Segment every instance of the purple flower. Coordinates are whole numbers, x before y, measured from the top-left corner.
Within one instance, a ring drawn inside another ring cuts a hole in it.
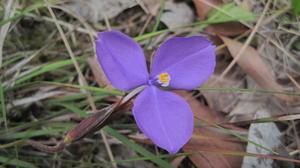
[[[185,38],[181,37],[176,37],[166,41],[160,46],[155,55],[150,73],[148,72],[144,55],[142,49],[136,42],[126,35],[118,31],[106,31],[98,34],[99,38],[96,42],[96,52],[100,63],[107,77],[113,86],[121,90],[126,91],[145,85],[145,89],[137,96],[134,102],[133,114],[138,126],[144,134],[152,140],[155,144],[171,153],[175,153],[188,141],[192,134],[193,130],[193,114],[187,102],[177,94],[161,89],[161,87],[166,87],[172,89],[179,89],[190,90],[198,87],[207,80],[214,70],[215,62],[214,46],[211,41],[201,36],[194,36]]]

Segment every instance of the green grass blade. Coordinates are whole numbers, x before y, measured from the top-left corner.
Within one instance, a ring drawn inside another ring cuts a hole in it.
[[[46,135],[54,133],[65,132],[71,129],[72,128],[65,128],[63,129],[55,129],[39,130],[28,130],[23,132],[13,133],[12,133],[1,135],[0,139],[5,140],[9,140],[23,138],[28,138],[37,136]]]
[[[32,127],[36,127],[43,124],[47,123],[47,121],[43,121],[39,120],[41,121],[31,122],[25,122],[19,123],[15,126],[14,127],[10,127],[6,130],[0,130],[0,135],[6,134],[7,133],[11,133],[19,131]]]
[[[204,122],[207,123],[207,124],[222,130],[226,132],[243,140],[256,146],[265,150],[274,154],[278,154],[278,153],[261,145],[256,143],[257,142],[255,142],[240,135],[233,131],[220,126],[212,122],[199,118],[195,116],[195,118]]]
[[[87,118],[89,115],[84,111],[83,111],[76,107],[76,106],[64,103],[59,103],[55,104],[58,105],[62,106],[71,111],[85,118]]]
[[[292,0],[292,12],[295,16],[299,14],[298,13],[300,12],[300,1],[298,0]]]
[[[66,102],[70,102],[85,98],[86,98],[86,94],[82,93],[78,93],[78,94],[71,95],[60,98],[58,98],[47,100],[48,103],[57,103]]]
[[[37,167],[27,162],[12,158],[8,158],[3,156],[0,156],[0,163],[5,164],[3,165],[8,165],[20,167],[27,168],[35,168]]]
[[[156,20],[152,30],[152,32],[156,32],[158,28],[162,15],[165,8],[165,4],[166,2],[165,1],[167,0],[163,0],[161,3],[161,5],[158,15],[156,15]]]
[[[229,91],[246,92],[252,92],[263,93],[280,94],[295,96],[300,96],[300,93],[295,92],[285,91],[284,92],[271,90],[256,89],[252,89],[236,88],[200,88],[196,89],[202,91],[204,90],[208,90],[223,91]]]
[[[22,58],[23,57],[25,56],[23,55],[18,55],[20,56],[15,56],[8,60],[4,62],[3,63],[1,67],[1,68],[5,68],[4,67],[9,65]]]
[[[57,85],[69,87],[82,89],[86,89],[86,90],[98,92],[104,94],[121,95],[123,94],[123,92],[116,90],[109,90],[101,88],[89,86],[83,86],[74,84],[70,84],[55,82],[51,82],[41,81],[40,83],[51,85]]]
[[[197,26],[213,24],[218,23],[222,23],[232,21],[244,20],[248,20],[249,18],[249,16],[243,16],[238,18],[227,17],[229,18],[215,19],[209,20],[196,22],[191,24],[183,25],[185,26],[180,26],[170,29],[159,30],[159,31],[149,33],[133,38],[136,41],[140,41],[163,33],[169,32],[180,29],[189,27],[193,27]]]
[[[156,32],[158,28],[163,12],[165,8],[165,0],[164,0],[162,1],[161,2],[160,9],[158,15],[157,13],[155,20],[156,18],[155,22],[154,27],[153,25],[152,32],[150,33]],[[145,46],[144,48],[148,48],[151,43],[152,43],[152,39],[150,38],[148,42]]]
[[[6,144],[2,144],[0,145],[0,149],[8,148],[19,144],[24,142],[22,141],[24,140],[16,140],[18,141],[14,141]]]
[[[132,38],[136,41],[140,41],[154,36],[167,32],[171,31],[171,29],[166,29],[158,31],[145,34],[144,35],[138,36],[134,38]]]
[[[0,100],[2,115],[4,121],[5,129],[7,129],[7,116],[5,102],[4,92],[5,92],[3,87],[2,86],[2,81],[0,78]]]
[[[147,157],[151,157],[155,156],[154,154],[145,149],[141,146],[131,141],[127,138],[124,136],[120,134],[116,131],[110,127],[109,126],[105,126],[102,130],[116,138],[126,145],[134,150],[140,154]],[[168,168],[172,168],[174,167],[165,161],[158,158],[154,158],[156,159],[151,159],[151,161],[155,163],[161,167]]]
[[[16,80],[16,84],[18,84],[25,81],[30,79],[43,73],[53,70],[69,65],[73,64],[72,60],[70,59],[66,60],[65,60],[49,64],[43,66],[31,73],[27,75]],[[83,61],[82,59],[78,59],[78,61]]]

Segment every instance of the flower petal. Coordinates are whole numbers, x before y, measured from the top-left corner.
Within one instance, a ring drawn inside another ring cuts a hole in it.
[[[171,92],[162,90],[154,86],[149,86],[137,96],[134,102],[133,113],[138,126],[144,134],[154,142],[158,146],[166,150],[171,153],[175,153],[188,141],[192,134],[193,128],[193,114],[189,106],[186,101],[176,94]]]
[[[96,53],[100,64],[106,76],[113,86],[121,90],[129,90],[137,87],[147,82],[149,76],[147,70],[145,58],[142,50],[140,46],[136,42],[126,35],[118,31],[106,31],[98,34],[99,38],[96,42]]]
[[[215,53],[214,51],[215,47],[212,42],[204,37],[198,36],[186,37],[188,38],[180,37],[176,37],[169,40],[163,43],[157,51],[155,55],[150,74],[151,78],[156,78],[154,77],[162,73],[168,73],[171,78],[170,83],[168,87],[176,89],[187,89],[189,90],[198,87],[207,80],[214,70],[215,64]]]

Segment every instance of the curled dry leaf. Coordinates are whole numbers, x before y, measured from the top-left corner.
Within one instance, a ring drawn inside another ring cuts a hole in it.
[[[284,91],[283,87],[277,83],[275,78],[271,71],[260,55],[257,50],[250,46],[247,46],[245,50],[237,61],[237,63],[242,69],[245,73],[255,80],[258,85],[264,89],[278,91]],[[224,42],[228,48],[232,56],[232,57],[236,57],[237,54],[241,48],[242,48],[243,44],[239,42],[225,37],[221,37],[221,38]],[[274,95],[281,99],[288,102],[292,102],[295,100],[294,99],[287,95],[280,94],[276,94]]]
[[[206,29],[207,31],[221,35],[238,35],[243,33],[248,30],[240,23],[231,21],[231,22],[222,23],[212,24],[206,27]],[[223,0],[193,0],[194,3],[196,7],[199,20],[203,21],[207,19],[207,15],[212,8],[211,6],[207,5],[208,3],[216,6],[219,5],[223,4]]]

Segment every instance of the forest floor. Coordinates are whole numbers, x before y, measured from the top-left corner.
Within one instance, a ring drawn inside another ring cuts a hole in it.
[[[279,167],[292,168],[299,167],[300,159],[299,121],[300,117],[300,17],[300,1],[296,0],[133,0],[103,0],[67,1],[5,0],[0,2],[0,128],[0,167],[23,167],[27,168],[44,167],[62,168],[75,167],[151,168],[156,167],[200,168]],[[185,99],[190,105],[195,117],[194,124],[194,132],[189,142],[176,154],[170,154],[154,145],[137,127],[132,115],[130,102],[116,110],[119,115],[110,115],[107,120],[102,117],[112,104],[119,102],[126,93],[116,90],[107,80],[97,61],[94,41],[98,38],[97,33],[107,30],[118,30],[128,35],[138,42],[143,49],[149,65],[154,53],[163,41],[176,36],[186,37],[196,35],[202,35],[213,41],[216,46],[217,64],[213,75],[198,89],[187,91],[174,91]],[[67,133],[87,117],[104,112],[98,118],[94,117],[100,125],[96,130],[82,131],[84,135],[77,141],[59,148]]]

